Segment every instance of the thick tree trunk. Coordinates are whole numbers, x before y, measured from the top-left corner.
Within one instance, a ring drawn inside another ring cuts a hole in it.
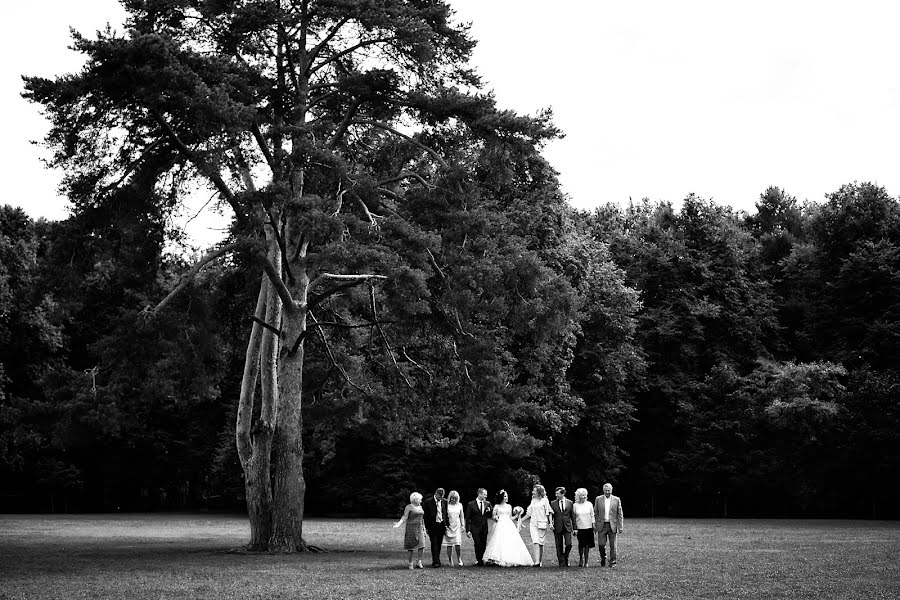
[[[275,455],[273,488],[274,494],[273,527],[270,549],[289,552],[307,550],[302,534],[304,513],[305,483],[303,472],[302,416],[302,398],[304,355],[304,343],[296,344],[306,332],[308,277],[306,270],[306,248],[305,244],[298,250],[297,276],[293,310],[285,311],[283,321],[282,349],[279,356],[278,383],[278,422],[275,430],[273,447]]]
[[[269,550],[273,530],[272,507],[271,463],[272,443],[277,420],[277,396],[278,392],[277,363],[280,345],[278,336],[275,332],[280,328],[282,303],[271,282],[264,274],[254,317],[259,320],[254,323],[247,351],[238,416],[237,445],[245,476],[245,488],[251,531],[250,549],[260,551]],[[259,373],[261,382],[261,401],[259,418],[251,425],[256,374],[254,370]],[[270,244],[269,259],[276,269],[280,271],[281,261],[280,251],[274,241],[274,233],[269,229],[267,236]],[[259,321],[265,322],[271,329],[262,326]]]
[[[269,543],[272,533],[272,491],[270,481],[271,451],[273,431],[270,425],[259,422],[254,433],[252,442],[253,454],[245,473],[245,489],[251,532],[251,538],[248,549],[258,551],[266,551],[269,547]]]
[[[306,310],[299,310],[294,314],[284,317],[284,344],[279,363],[279,417],[273,440],[274,463],[274,481],[273,532],[270,545],[271,550],[288,552],[306,549],[302,534],[304,512],[305,482],[303,474],[302,415],[302,383],[304,352],[303,343],[290,355],[291,344],[305,330]]]

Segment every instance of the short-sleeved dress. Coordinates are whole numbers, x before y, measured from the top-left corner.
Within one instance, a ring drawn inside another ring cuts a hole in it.
[[[550,520],[549,515],[553,514],[548,500],[544,497],[539,499],[532,499],[531,503],[527,509],[526,516],[530,518],[530,525],[529,530],[532,543],[544,545]]]
[[[424,522],[424,511],[422,507],[408,504],[405,510],[405,515],[406,521],[404,539],[404,550],[414,550],[421,549],[425,547],[424,541],[425,537]]]
[[[448,504],[446,518],[447,526],[442,544],[445,546],[452,546],[461,545],[461,539],[463,528],[463,506],[460,501],[455,504]]]

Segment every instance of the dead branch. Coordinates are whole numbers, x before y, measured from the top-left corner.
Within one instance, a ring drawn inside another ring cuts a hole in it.
[[[389,278],[383,275],[369,274],[343,274],[321,273],[309,284],[309,289],[313,289],[313,288],[327,280],[346,281],[353,281],[359,283],[373,279],[387,280]]]
[[[319,325],[312,311],[308,311],[308,315],[313,325],[316,329],[325,348],[330,361],[349,385],[365,394],[368,392],[354,383],[341,365],[337,361],[323,330]]]
[[[427,369],[411,358],[408,354],[405,345],[400,350],[401,355],[409,362],[419,369],[423,371],[427,375],[429,379],[429,383],[433,382],[433,376],[431,372]]]
[[[458,352],[456,341],[452,339],[452,345],[455,357],[459,360],[462,365],[466,377],[472,384],[476,383],[472,379],[470,375],[468,370],[466,361],[461,358]]]
[[[355,196],[358,203],[361,207],[369,222],[371,226],[376,229],[380,229],[380,223],[376,220],[384,217],[383,216],[372,213],[368,208],[364,201],[359,196]]]
[[[409,389],[414,388],[410,382],[399,366],[395,357],[388,338],[383,329],[378,323],[377,316],[375,293],[374,286],[370,286],[370,302],[373,321],[384,342],[387,352],[394,366],[398,373],[404,381]]]

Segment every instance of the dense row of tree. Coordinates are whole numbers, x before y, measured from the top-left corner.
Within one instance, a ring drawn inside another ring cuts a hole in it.
[[[337,328],[307,342],[306,464],[312,510],[363,512],[393,505],[370,500],[449,483],[466,491],[485,483],[521,491],[533,480],[595,486],[612,479],[628,498],[633,514],[896,516],[900,462],[900,407],[897,400],[900,339],[900,203],[872,184],[844,186],[823,204],[801,204],[774,187],[761,196],[756,215],[745,215],[691,196],[677,212],[670,204],[604,207],[589,214],[568,210],[544,164],[545,189],[526,199],[493,199],[476,220],[489,225],[490,235],[470,229],[467,245],[444,245],[442,270],[466,309],[458,318],[471,343],[453,345],[430,319],[419,295],[386,296],[377,308],[386,322],[377,328]],[[255,301],[252,280],[240,259],[210,268],[176,302],[168,319],[141,321],[139,311],[172,288],[187,265],[164,252],[164,223],[133,189],[99,209],[84,211],[62,222],[31,221],[21,210],[4,207],[0,224],[3,377],[0,439],[6,509],[71,510],[148,509],[191,506],[239,507],[243,501],[242,476],[232,434],[246,332]],[[369,307],[369,290],[335,297],[320,319],[350,322]],[[445,236],[460,226],[447,215],[424,208],[417,214]]]
[[[27,97],[42,105],[53,125],[48,139],[74,209],[62,223],[35,222],[8,206],[0,214],[0,459],[4,508],[50,510],[124,510],[195,506],[247,506],[254,548],[301,550],[304,511],[394,512],[411,490],[449,485],[470,496],[479,484],[525,494],[533,481],[596,489],[609,479],[629,498],[632,514],[887,515],[896,513],[900,415],[896,406],[900,204],[875,185],[849,185],[819,204],[801,204],[778,188],[765,191],[752,216],[690,196],[677,211],[670,204],[605,207],[588,214],[571,210],[539,148],[557,133],[546,115],[524,117],[498,109],[465,63],[474,43],[440,0],[326,0],[280,3],[258,1],[128,0],[129,32],[74,40],[88,61],[81,73],[53,80],[27,78]],[[169,218],[189,190],[207,185],[234,218],[227,240],[204,255],[188,258]]]

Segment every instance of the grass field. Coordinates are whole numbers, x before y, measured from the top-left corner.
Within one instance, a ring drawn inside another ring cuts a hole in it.
[[[235,552],[249,537],[245,518],[225,516],[161,515],[0,516],[0,599],[99,598],[121,599],[218,598],[475,598],[486,600],[525,598],[755,598],[825,599],[832,598],[900,599],[900,523],[857,521],[710,520],[630,519],[619,541],[620,564],[615,568],[528,568],[508,569],[475,567],[407,570],[400,532],[387,520],[309,520],[304,527],[309,541],[331,552],[299,555],[264,555]],[[469,564],[475,562],[471,543],[465,540],[462,559]],[[546,557],[556,556],[552,541],[545,548]]]

